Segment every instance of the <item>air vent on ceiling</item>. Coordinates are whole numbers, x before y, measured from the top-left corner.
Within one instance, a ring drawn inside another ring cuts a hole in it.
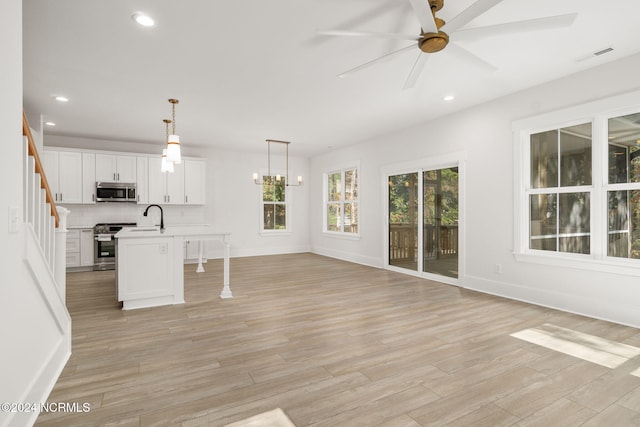
[[[593,53],[594,56],[600,56],[604,54],[608,53],[614,50],[612,47],[608,47],[608,48],[603,49],[599,51]]]
[[[576,59],[576,62],[581,62],[601,56],[611,52],[615,50],[611,47],[607,47],[587,55],[587,56]]]

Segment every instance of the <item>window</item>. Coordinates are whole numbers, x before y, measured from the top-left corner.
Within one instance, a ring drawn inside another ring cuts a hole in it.
[[[590,232],[590,205],[592,186],[592,152],[591,123],[585,123],[569,127],[532,134],[530,138],[530,185],[528,190],[529,210],[529,248],[537,250],[589,254],[591,245]]]
[[[515,253],[518,260],[617,272],[640,276],[640,206],[640,114],[639,93],[631,93],[519,121],[513,123],[517,164],[515,178],[519,194],[515,202],[516,213],[515,230]]]
[[[358,235],[359,231],[359,201],[358,186],[359,184],[358,167],[351,167],[337,171],[333,171],[324,175],[325,188],[325,211],[324,232],[339,233],[346,235]]]
[[[607,223],[607,255],[613,257],[640,259],[640,113],[636,113],[619,117],[613,117],[608,120],[608,168],[607,201],[608,208]]]
[[[262,193],[262,207],[261,211],[262,215],[262,224],[261,231],[288,231],[288,210],[286,192],[286,185],[285,178],[278,175],[276,176],[263,176]]]

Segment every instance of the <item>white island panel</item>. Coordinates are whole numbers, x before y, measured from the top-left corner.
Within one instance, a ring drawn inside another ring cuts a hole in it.
[[[184,272],[183,247],[185,241],[218,240],[224,245],[223,288],[220,294],[221,298],[232,298],[229,280],[230,233],[214,231],[210,226],[184,226],[182,227],[168,227],[162,232],[156,227],[124,228],[116,234],[117,244],[116,258],[118,299],[123,302],[123,309],[127,309],[184,303]]]
[[[181,275],[183,274],[181,256],[181,251],[176,251],[178,243],[174,237],[152,237],[121,240],[118,241],[117,260],[117,275],[118,299],[123,302],[123,309],[130,309],[184,303],[184,294]]]

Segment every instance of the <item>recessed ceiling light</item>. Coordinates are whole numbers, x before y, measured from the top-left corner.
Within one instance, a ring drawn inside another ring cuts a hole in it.
[[[57,96],[54,98],[58,101],[63,102],[67,102],[70,100],[66,97],[64,96]]]
[[[53,122],[49,121],[44,123],[46,124],[44,125],[51,126],[55,126],[57,125]]]
[[[143,12],[137,12],[132,15],[133,19],[139,24],[143,26],[148,27],[154,26],[154,20]]]
[[[446,101],[451,101],[455,99],[455,96],[453,95],[447,95],[443,97],[443,100]]]

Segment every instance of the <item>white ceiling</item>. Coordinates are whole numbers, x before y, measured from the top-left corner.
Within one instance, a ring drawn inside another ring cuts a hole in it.
[[[264,139],[291,140],[291,155],[310,156],[442,116],[531,86],[640,52],[639,0],[504,0],[464,27],[468,28],[577,12],[578,16],[571,27],[508,35],[458,44],[498,68],[492,72],[445,50],[432,55],[414,89],[401,89],[419,50],[410,51],[341,79],[335,75],[411,43],[368,38],[320,36],[315,30],[331,28],[418,34],[421,26],[407,0],[23,0],[24,85],[25,107],[30,114],[41,114],[58,125],[44,129],[49,134],[149,143],[162,148],[165,130],[162,119],[170,118],[169,98],[178,98],[176,130],[184,146],[211,146],[264,152]],[[448,21],[476,0],[447,0],[438,17]],[[157,23],[151,29],[139,26],[130,18],[135,11],[146,11]],[[595,58],[592,53],[611,46],[615,51]],[[55,95],[65,95],[71,100],[64,104],[53,100]],[[457,96],[453,103],[441,100],[446,93]]]

